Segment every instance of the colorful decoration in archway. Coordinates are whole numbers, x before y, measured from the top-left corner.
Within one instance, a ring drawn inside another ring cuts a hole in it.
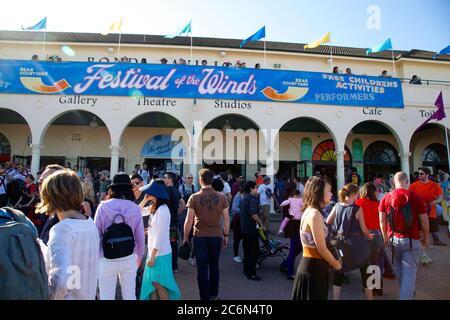
[[[312,156],[312,160],[315,161],[337,161],[337,157],[335,149],[335,144],[333,140],[326,140],[319,144],[315,149]],[[350,152],[346,146],[346,152],[344,156],[344,161],[351,161],[350,154]]]

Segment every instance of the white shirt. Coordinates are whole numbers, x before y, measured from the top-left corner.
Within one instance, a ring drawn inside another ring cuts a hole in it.
[[[45,252],[45,258],[49,284],[49,299],[54,300],[94,300],[96,295],[98,270],[99,261],[100,243],[98,231],[92,219],[85,220],[75,219],[65,219],[55,225],[50,231],[47,252]]]
[[[145,184],[146,183],[147,183],[149,179],[150,175],[149,170],[147,169],[139,169],[137,173],[141,176]]]
[[[18,173],[13,176],[13,180],[20,180],[25,181],[26,175],[25,176],[22,174]]]
[[[13,169],[11,168],[7,170],[6,169],[7,176],[11,177],[12,179],[17,173],[17,169]]]
[[[271,205],[271,198],[268,198],[267,195],[267,190],[270,189],[273,196],[273,190],[271,186],[272,185],[267,185],[263,184],[258,187],[259,199],[260,205]]]
[[[231,189],[229,184],[227,183],[229,182],[223,181],[224,187],[223,192],[226,196],[226,194],[231,193]]]
[[[0,175],[0,195],[4,194],[6,193],[7,183],[8,183],[7,179],[7,175]]]
[[[170,235],[169,231],[170,225],[170,211],[167,205],[162,205],[157,209],[156,213],[150,216],[148,227],[148,253],[149,258],[153,249],[158,249],[156,256],[163,256],[171,253],[172,252],[170,244]]]
[[[298,183],[297,185],[297,189],[301,194],[302,198],[303,197],[304,191],[304,187],[303,183]]]

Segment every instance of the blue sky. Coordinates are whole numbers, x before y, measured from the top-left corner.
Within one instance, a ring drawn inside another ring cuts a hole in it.
[[[29,26],[34,24],[45,16],[48,16],[47,29],[51,31],[92,32],[103,32],[111,22],[123,15],[123,33],[154,34],[166,35],[173,32],[192,19],[193,36],[219,37],[244,39],[266,24],[267,41],[306,43],[319,38],[330,30],[333,45],[357,47],[372,47],[390,37],[394,48],[403,50],[418,49],[438,51],[450,44],[450,0],[333,0],[208,0],[119,0],[81,0],[64,3],[47,0],[33,1],[16,0],[3,3],[0,15],[0,30],[20,30],[21,25]],[[380,20],[381,24],[379,29],[369,29],[366,24],[370,16],[366,11],[371,4],[380,8]]]

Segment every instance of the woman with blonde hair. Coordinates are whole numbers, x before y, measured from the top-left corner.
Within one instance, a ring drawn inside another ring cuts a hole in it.
[[[361,273],[362,283],[367,299],[372,301],[373,297],[373,291],[367,288],[367,282],[368,276],[367,269],[369,265],[370,255],[370,244],[366,239],[372,239],[373,235],[369,233],[368,229],[366,226],[363,210],[354,203],[358,197],[359,187],[354,184],[348,184],[339,191],[339,201],[332,210],[327,220],[327,225],[332,225],[335,232],[346,240],[350,240],[352,244],[351,249],[351,260],[356,265],[348,265],[349,262],[344,255],[344,270],[340,271],[335,271],[333,285],[334,283],[333,294],[334,300],[339,300],[345,276],[344,271],[349,271],[359,267]]]
[[[37,212],[45,214],[56,212],[59,222],[50,229],[48,248],[42,243],[48,273],[49,291],[49,298],[56,300],[95,300],[99,259],[99,237],[97,229],[93,221],[85,217],[80,211],[80,204],[83,198],[82,188],[80,180],[76,173],[71,170],[61,170],[53,173],[43,181],[40,191],[40,202],[37,207]],[[72,279],[75,274],[81,275],[76,282]]]
[[[82,184],[83,194],[83,201],[81,204],[81,210],[84,215],[88,217],[94,218],[95,210],[95,199],[94,188],[93,183],[92,183],[88,181],[84,181]]]

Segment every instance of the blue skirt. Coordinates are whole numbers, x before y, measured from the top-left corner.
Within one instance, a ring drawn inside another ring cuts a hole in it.
[[[152,294],[156,289],[153,285],[154,282],[158,283],[162,286],[168,291],[169,299],[172,300],[180,300],[180,292],[173,275],[172,266],[172,253],[162,256],[155,256],[155,263],[153,267],[148,267],[147,263],[150,257],[147,258],[145,265],[144,276],[143,276],[140,300],[150,300]]]

